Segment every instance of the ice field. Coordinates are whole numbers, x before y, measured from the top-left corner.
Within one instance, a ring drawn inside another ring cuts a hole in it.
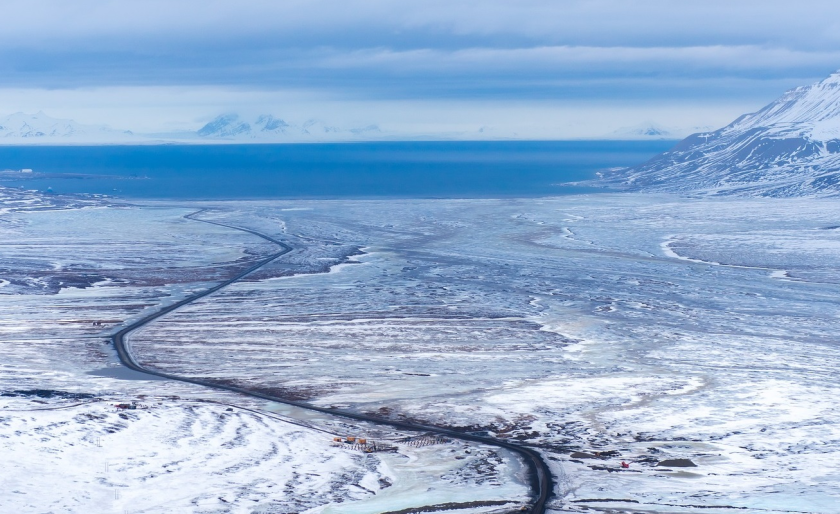
[[[454,442],[420,447],[397,443],[405,435],[176,382],[122,379],[106,338],[116,327],[235,273],[276,248],[245,232],[182,218],[204,208],[196,217],[262,232],[290,244],[293,250],[251,276],[145,326],[128,339],[138,362],[161,371],[239,386],[317,405],[486,433],[535,447],[551,463],[556,484],[553,511],[710,512],[838,512],[840,429],[837,386],[840,255],[840,210],[831,199],[699,199],[623,194],[509,200],[306,201],[120,205],[100,199],[58,205],[53,198],[24,198],[0,216],[1,350],[0,449],[18,468],[1,476],[5,507],[21,512],[81,512],[108,507],[120,512],[385,512],[453,503],[452,512],[507,512],[528,499],[518,460],[491,448]],[[332,435],[360,431],[397,445],[396,453],[363,454],[330,444]],[[133,398],[149,406],[121,417],[110,404]],[[105,472],[100,443],[119,454]],[[48,495],[35,493],[56,480],[65,482]],[[165,501],[153,503],[148,491],[166,491]],[[63,392],[48,399],[31,392],[40,389]]]

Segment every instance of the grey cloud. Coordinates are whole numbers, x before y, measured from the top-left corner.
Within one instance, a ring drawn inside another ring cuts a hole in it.
[[[32,0],[4,6],[0,27],[0,40],[21,47],[45,47],[59,40],[88,47],[104,41],[127,47],[140,43],[154,46],[175,42],[202,47],[219,41],[258,40],[260,45],[320,45],[357,48],[370,46],[448,48],[463,46],[523,46],[525,42],[544,45],[599,46],[690,46],[759,44],[812,50],[840,44],[840,5],[819,0],[802,0],[793,5],[789,1],[765,0],[760,2],[644,0],[594,0],[578,1],[534,0],[427,0],[420,2],[369,0],[288,0],[284,1],[152,0],[129,2],[118,0]]]
[[[387,49],[372,49],[330,55],[310,62],[313,67],[340,69],[387,69],[399,73],[417,73],[428,72],[454,74],[526,72],[531,71],[543,75],[556,71],[566,76],[569,72],[591,74],[618,72],[644,75],[651,69],[670,69],[675,75],[719,73],[741,75],[759,72],[767,73],[782,72],[840,66],[840,49],[834,51],[808,52],[756,46],[716,46],[693,47],[615,47],[547,46],[524,48],[470,48],[453,51],[425,49],[398,51]]]
[[[767,0],[761,2],[644,0],[539,1],[535,0],[427,0],[422,2],[324,0],[248,1],[196,0],[127,2],[112,0],[33,0],[6,5],[0,21],[0,75],[5,86],[60,88],[119,85],[215,85],[316,90],[322,94],[377,98],[540,98],[559,97],[582,98],[706,97],[716,94],[763,94],[768,88],[811,81],[840,67],[840,4],[805,0],[792,7],[789,1]]]
[[[219,85],[310,89],[347,95],[401,98],[485,96],[514,97],[547,97],[560,94],[576,96],[610,92],[614,96],[634,96],[633,88],[653,94],[670,96],[691,93],[710,94],[695,86],[699,83],[745,81],[787,81],[791,85],[821,77],[840,67],[840,52],[803,52],[777,48],[712,46],[675,48],[593,47],[475,48],[455,50],[416,49],[400,51],[384,48],[357,50],[331,49],[235,50],[165,54],[148,51],[53,52],[19,51],[13,54],[0,52],[0,64],[5,86],[72,87],[112,85]]]

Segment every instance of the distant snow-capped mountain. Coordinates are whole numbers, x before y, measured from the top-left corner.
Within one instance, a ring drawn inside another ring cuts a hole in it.
[[[693,134],[668,151],[637,167],[602,173],[602,178],[609,183],[620,184],[632,190],[763,196],[840,196],[840,71],[820,82],[788,91],[778,99],[757,112],[741,116],[729,125],[716,131]]]
[[[240,140],[247,141],[280,141],[331,140],[369,135],[379,131],[378,127],[373,125],[345,130],[327,124],[319,120],[309,120],[301,124],[293,124],[269,114],[263,114],[250,121],[244,120],[237,114],[225,114],[217,117],[198,130],[196,134],[204,139]]]
[[[0,144],[13,145],[42,144],[145,144],[180,143],[190,144],[249,143],[361,140],[380,137],[381,132],[376,124],[355,128],[341,129],[314,118],[299,124],[291,123],[269,114],[264,114],[251,119],[244,119],[237,114],[226,114],[217,117],[197,130],[153,133],[136,133],[111,129],[107,126],[85,125],[72,120],[53,118],[41,112],[29,114],[19,112],[0,119]]]
[[[613,132],[608,137],[611,139],[677,139],[677,131],[663,126],[653,122],[646,122],[641,124],[629,127],[624,127]]]
[[[116,140],[131,139],[133,135],[130,131],[121,131],[113,130],[105,126],[87,125],[80,124],[72,120],[58,119],[50,117],[43,113],[29,114],[19,112],[0,119],[0,139],[18,139],[52,141],[72,140],[82,142],[87,141]]]

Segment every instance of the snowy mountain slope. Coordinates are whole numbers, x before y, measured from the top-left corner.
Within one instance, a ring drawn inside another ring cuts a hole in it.
[[[719,130],[691,135],[670,150],[639,166],[602,174],[605,181],[620,184],[632,190],[681,192],[699,192],[709,194],[731,194],[755,196],[831,196],[840,194],[840,71],[818,83],[793,89],[759,111],[741,116],[729,125]]]
[[[87,125],[80,124],[72,120],[58,119],[48,116],[42,112],[31,114],[19,112],[0,119],[0,139],[18,139],[55,141],[66,140],[93,141],[132,140],[133,134],[129,131],[123,131],[113,130],[105,126]]]
[[[227,137],[250,133],[251,127],[249,123],[239,121],[239,115],[231,114],[220,116],[205,125],[197,131],[198,135],[204,137]]]

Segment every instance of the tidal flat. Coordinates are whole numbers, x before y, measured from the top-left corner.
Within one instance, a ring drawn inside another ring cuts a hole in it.
[[[292,250],[244,279],[166,315],[129,335],[130,349],[140,364],[164,373],[262,391],[297,402],[480,433],[536,448],[551,465],[556,489],[548,511],[578,510],[676,512],[834,512],[840,497],[834,463],[840,458],[837,379],[840,260],[840,212],[835,201],[811,199],[690,199],[664,195],[608,194],[519,199],[123,202],[2,190],[0,281],[0,447],[7,461],[0,507],[17,512],[384,512],[452,504],[452,512],[508,512],[529,500],[521,461],[500,449],[452,441],[425,446],[406,444],[415,436],[179,382],[120,378],[109,336],[128,323],[216,283],[276,251],[276,246],[249,233],[183,216],[261,232],[290,245]],[[394,452],[365,454],[331,442],[334,435],[367,435],[394,446]],[[134,400],[148,408],[117,414],[112,403]]]

